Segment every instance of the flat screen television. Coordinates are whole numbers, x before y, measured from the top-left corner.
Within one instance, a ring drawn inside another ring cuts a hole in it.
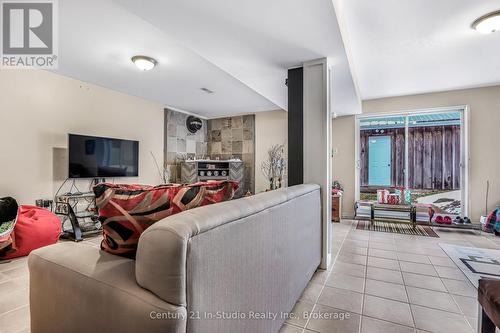
[[[139,142],[137,141],[100,137],[71,134],[68,134],[68,140],[69,170],[68,172],[69,178],[79,178],[134,177],[138,176],[138,164]]]

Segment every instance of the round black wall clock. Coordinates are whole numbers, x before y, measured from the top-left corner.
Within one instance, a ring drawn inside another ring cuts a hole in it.
[[[192,116],[188,116],[186,123],[187,128],[190,133],[195,133],[202,128],[202,124],[203,124],[200,118]]]

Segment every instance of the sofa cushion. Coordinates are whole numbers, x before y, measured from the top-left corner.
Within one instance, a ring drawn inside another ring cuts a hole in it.
[[[104,238],[101,245],[102,249],[113,254],[129,257],[135,257],[138,241],[142,232],[156,222],[174,214],[193,208],[232,199],[234,193],[238,186],[238,182],[228,181],[215,181],[211,182],[202,182],[189,185],[171,184],[157,186],[137,185],[120,185],[105,183],[99,184],[93,188],[96,196],[96,203],[99,209],[99,217],[103,227],[103,234]]]
[[[186,332],[186,308],[175,306],[163,301],[137,284],[135,278],[135,261],[102,252],[90,242],[62,242],[55,245],[34,251],[29,255],[31,332],[36,333],[69,332],[73,333],[106,332],[134,333],[139,332],[157,333],[168,332],[177,333]],[[169,315],[168,318],[157,319],[154,314]]]

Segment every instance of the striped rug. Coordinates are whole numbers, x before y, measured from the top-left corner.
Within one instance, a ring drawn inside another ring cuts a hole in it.
[[[410,224],[402,223],[391,223],[385,222],[375,221],[373,227],[369,221],[363,220],[358,220],[356,229],[361,230],[365,230],[385,232],[402,234],[423,236],[430,237],[440,237],[429,226],[417,225],[414,230]]]

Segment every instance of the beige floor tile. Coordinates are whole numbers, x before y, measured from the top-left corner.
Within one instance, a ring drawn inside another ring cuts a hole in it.
[[[395,234],[391,233],[387,233],[374,231],[371,231],[370,234],[370,240],[377,240],[377,239],[385,241],[390,240],[394,240],[394,238]]]
[[[435,291],[426,289],[411,287],[407,287],[408,295],[410,303],[418,305],[441,310],[451,312],[458,313],[462,313],[458,307],[453,299],[449,293]]]
[[[312,312],[314,305],[313,303],[302,301],[298,301],[295,305],[291,312],[295,315],[294,316],[286,320],[287,323],[293,325],[301,327],[305,326],[307,322],[307,315]]]
[[[350,253],[346,253],[338,256],[337,261],[348,263],[363,265],[366,265],[367,256],[358,255]]]
[[[13,280],[7,280],[3,282],[0,282],[0,295],[2,295],[2,296],[10,292],[21,289]]]
[[[23,275],[23,276],[15,278],[10,280],[11,281],[17,285],[18,287],[25,288],[29,287],[29,275]]]
[[[429,264],[431,263],[428,257],[424,255],[401,252],[398,252],[397,256],[400,261]]]
[[[359,240],[363,241],[367,241],[371,238],[370,237],[369,233],[365,232],[351,232],[347,235],[347,239]]]
[[[466,319],[469,324],[474,331],[475,332],[477,331],[478,323],[478,318],[477,316],[475,317],[466,317]],[[495,333],[500,333],[500,329],[498,328],[496,328]]]
[[[392,243],[381,241],[383,242],[378,242],[370,241],[369,244],[369,248],[394,251],[396,250],[396,245]]]
[[[396,323],[404,325],[413,327],[413,321],[412,316],[410,310],[409,304],[404,303],[386,299],[368,295],[365,295],[363,310],[363,315]]]
[[[369,266],[367,266],[367,270],[366,277],[373,280],[385,281],[386,282],[399,284],[403,284],[403,280],[401,271],[391,270]]]
[[[21,258],[20,258],[9,260],[4,260],[0,262],[0,272],[7,271],[5,270],[10,270],[17,267],[27,267],[27,258],[25,257]]]
[[[457,267],[453,261],[448,257],[441,257],[429,256],[429,258],[432,264],[436,266],[440,266],[451,267],[456,268]]]
[[[478,302],[476,297],[469,297],[457,295],[452,295],[452,296],[455,301],[458,305],[462,312],[465,316],[477,317],[478,313]]]
[[[465,281],[467,278],[463,272],[459,269],[455,267],[438,266],[434,266],[439,276],[438,277],[458,280]]]
[[[431,249],[427,250],[425,254],[429,256],[429,258],[434,257],[438,257],[449,258],[445,252],[440,248],[438,249]],[[431,261],[432,263],[432,260]]]
[[[328,286],[337,288],[350,290],[363,293],[364,289],[364,278],[333,272],[327,279],[326,284]]]
[[[447,290],[440,278],[436,277],[410,273],[406,272],[403,272],[403,278],[406,286],[410,286],[433,290],[439,291],[446,292]]]
[[[333,268],[332,273],[339,273],[353,276],[358,277],[363,277],[365,276],[366,266],[341,262],[339,261],[340,262],[336,262]]]
[[[303,292],[300,298],[300,300],[301,300],[309,302],[314,303],[316,302],[320,294],[323,287],[323,284],[319,284],[311,282],[307,285],[307,286],[305,290]]]
[[[473,331],[463,315],[428,308],[415,305],[411,305],[416,327],[420,329],[435,333],[473,333]]]
[[[317,303],[331,307],[347,311],[361,314],[362,308],[363,298],[363,294],[348,290],[335,288],[332,288],[325,286],[317,302]]]
[[[346,253],[350,253],[360,255],[367,256],[368,252],[368,248],[360,247],[347,246],[343,246],[340,253],[342,254]]]
[[[400,325],[385,321],[369,317],[363,316],[361,326],[361,333],[414,333],[414,329],[409,327]]]
[[[370,242],[379,244],[382,243],[391,244],[391,249],[388,250],[394,250],[393,246],[395,246],[396,245],[393,237],[380,237],[380,235],[376,235],[378,236],[373,236],[370,238]],[[376,244],[375,246],[377,246]]]
[[[11,279],[24,276],[29,274],[28,268],[27,264],[20,266],[12,268],[12,269],[5,270],[1,273],[4,275],[9,279]]]
[[[409,254],[422,255],[426,256],[427,254],[427,249],[426,249],[420,246],[422,245],[416,245],[407,244],[403,245],[398,245],[397,250],[398,253],[405,253]]]
[[[1,315],[0,316],[0,332],[5,333],[16,333],[21,332],[25,330],[29,330],[30,322],[29,318],[30,314],[28,305],[23,307],[19,308]]]
[[[437,272],[436,271],[432,265],[422,264],[421,263],[407,262],[401,261],[400,263],[401,271],[406,272],[419,274],[433,276],[438,276]]]
[[[318,316],[318,318],[311,318],[307,324],[307,328],[313,331],[323,333],[358,333],[361,320],[361,316],[357,314],[346,312],[342,310],[320,305],[317,305],[313,314]]]
[[[365,289],[365,293],[371,295],[403,302],[408,302],[408,300],[405,287],[402,285],[367,279]]]
[[[357,247],[368,248],[368,243],[370,242],[366,241],[354,240],[346,239],[344,242],[344,246],[352,246]]]
[[[25,306],[29,304],[29,292],[27,288],[21,289],[17,289],[17,290],[4,294],[0,298],[0,314]]]
[[[314,274],[311,280],[311,282],[319,284],[323,284],[325,283],[327,278],[330,274],[330,272],[325,270],[319,269],[314,273]]]
[[[300,327],[290,325],[285,323],[281,328],[279,332],[280,333],[301,333],[303,332],[303,328],[298,328]]]
[[[448,279],[442,279],[443,282],[448,291],[452,294],[453,294],[470,297],[477,297],[477,291],[475,287],[467,280],[468,281],[463,281]]]
[[[370,248],[368,252],[368,255],[374,257],[397,260],[397,257],[396,252],[387,250],[382,250],[378,249]]]
[[[400,268],[399,264],[397,260],[386,259],[373,257],[368,257],[368,261],[367,262],[368,266],[370,266],[388,269],[395,270],[400,270]]]

